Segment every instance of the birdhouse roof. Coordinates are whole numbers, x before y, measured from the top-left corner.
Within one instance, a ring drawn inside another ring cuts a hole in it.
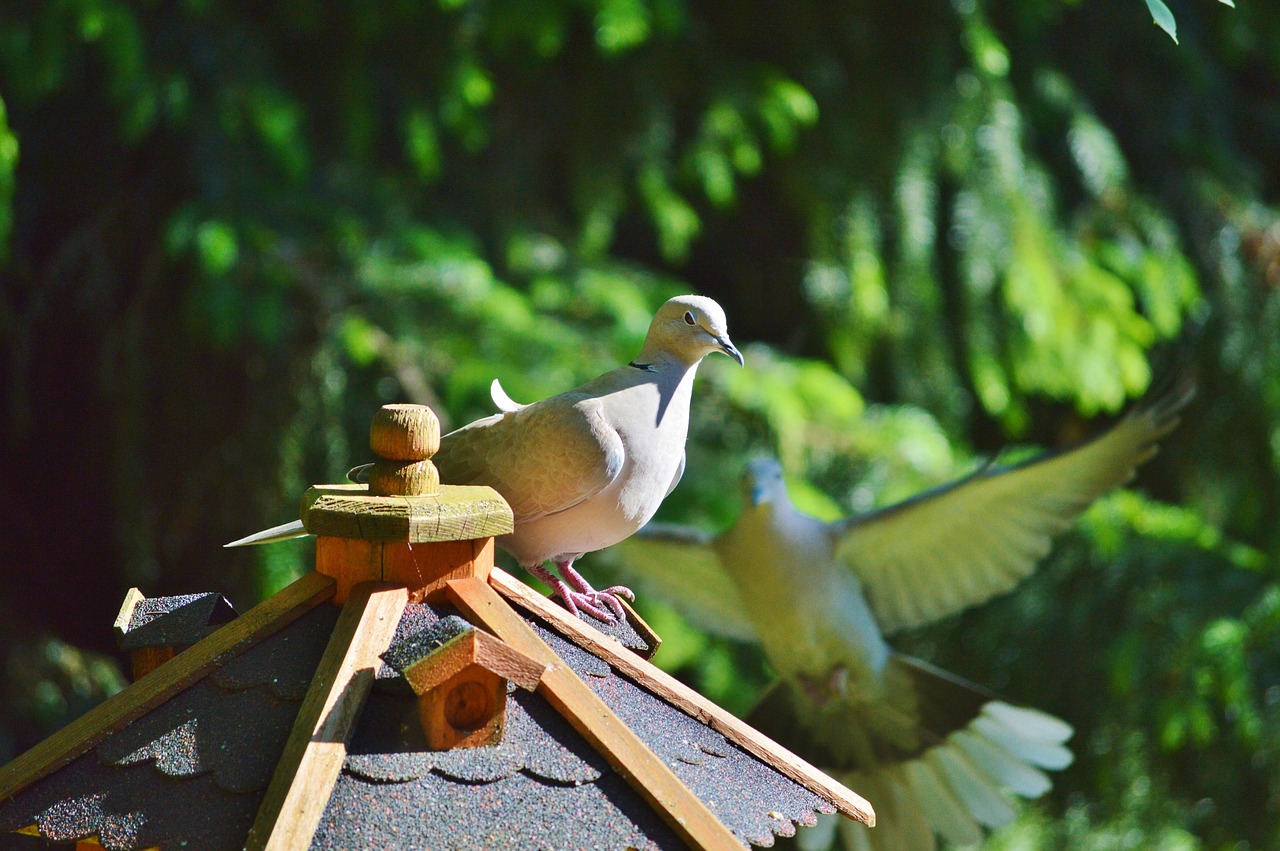
[[[456,847],[684,847],[686,843],[649,796],[618,769],[608,747],[582,731],[543,693],[510,689],[505,736],[498,745],[433,752],[426,749],[413,692],[393,666],[377,660],[377,653],[423,634],[456,632],[459,623],[490,629],[464,602],[397,605],[395,634],[371,652],[375,683],[358,705],[312,705],[334,669],[361,642],[366,622],[323,602],[332,594],[333,581],[314,573],[209,636],[0,771],[0,833],[29,832],[57,842],[95,837],[108,850],[164,847],[241,848],[259,831],[276,828],[283,787],[325,788],[302,777],[309,749],[329,746],[301,722],[310,713],[328,717],[354,712],[349,740],[328,780],[332,790],[313,804],[322,808],[305,841],[315,848],[432,847],[444,836]],[[827,811],[873,817],[861,799],[649,665],[638,653],[569,614],[497,569],[489,581],[502,595],[492,597],[521,623],[636,736],[740,843],[766,845]],[[621,624],[618,635],[642,653],[652,648],[633,627]]]
[[[223,595],[213,593],[147,598],[137,588],[129,590],[114,626],[119,646],[123,650],[133,650],[148,647],[175,646],[194,644],[207,634],[210,627],[223,624],[235,617],[236,612]]]
[[[394,640],[390,648],[379,656],[386,663],[392,665],[419,695],[435,689],[477,667],[528,690],[536,688],[546,667],[472,625],[457,615],[447,615],[403,640]]]

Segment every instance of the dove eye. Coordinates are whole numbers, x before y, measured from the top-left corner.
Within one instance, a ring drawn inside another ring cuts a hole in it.
[[[684,320],[687,325],[693,326],[697,324],[695,318],[692,313],[687,311],[684,315]]]

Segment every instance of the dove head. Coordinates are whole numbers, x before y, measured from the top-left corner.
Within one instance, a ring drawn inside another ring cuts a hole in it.
[[[759,457],[747,463],[743,476],[744,495],[748,507],[755,508],[762,506],[784,506],[787,500],[786,490],[782,467],[776,459],[769,457]]]
[[[708,354],[722,351],[743,366],[743,357],[730,340],[724,310],[711,298],[693,295],[671,298],[658,311],[651,323],[639,361],[650,363],[663,357],[675,359],[687,365],[695,364]]]

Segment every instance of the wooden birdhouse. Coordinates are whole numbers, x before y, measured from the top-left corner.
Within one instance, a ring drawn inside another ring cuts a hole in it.
[[[874,824],[874,813],[863,798],[646,661],[659,642],[637,617],[612,625],[575,615],[493,565],[493,537],[512,530],[511,509],[491,488],[440,485],[430,458],[440,443],[435,418],[425,407],[390,406],[375,417],[370,444],[380,460],[369,471],[370,484],[318,485],[303,498],[303,526],[318,538],[316,570],[208,634],[208,623],[171,644],[181,651],[58,733],[0,769],[0,837],[17,849],[86,842],[115,851],[163,849],[572,848],[741,848],[744,844],[767,845],[831,811]],[[122,636],[139,633],[147,607],[137,593],[118,622]]]
[[[529,692],[536,689],[546,667],[459,617],[449,616],[405,641],[393,645],[381,657],[400,672],[418,697],[419,714],[428,747],[437,751],[460,747],[475,747],[500,743],[504,731],[508,681]]]
[[[133,679],[137,680],[182,650],[196,643],[219,626],[230,621],[236,614],[228,601],[220,594],[209,593],[147,599],[138,588],[132,588],[127,594],[114,624],[118,647],[130,654]]]

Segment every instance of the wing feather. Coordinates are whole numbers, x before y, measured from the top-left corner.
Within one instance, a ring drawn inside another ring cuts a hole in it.
[[[622,470],[627,453],[620,437],[604,417],[599,400],[583,393],[571,392],[476,421],[443,437],[440,450],[432,459],[438,468],[442,482],[450,484],[485,484],[497,490],[511,506],[517,524],[568,509],[605,489]]]
[[[1009,468],[987,465],[970,476],[885,509],[848,520],[838,527],[838,556],[862,581],[878,620],[886,633],[922,624],[959,611],[1009,590],[1029,575],[1051,547],[1051,538],[1069,526],[1098,496],[1131,480],[1137,467],[1155,453],[1158,441],[1177,425],[1177,413],[1192,398],[1191,382],[1183,380],[1173,392],[1142,403],[1104,434],[1067,452],[1045,454]]]

